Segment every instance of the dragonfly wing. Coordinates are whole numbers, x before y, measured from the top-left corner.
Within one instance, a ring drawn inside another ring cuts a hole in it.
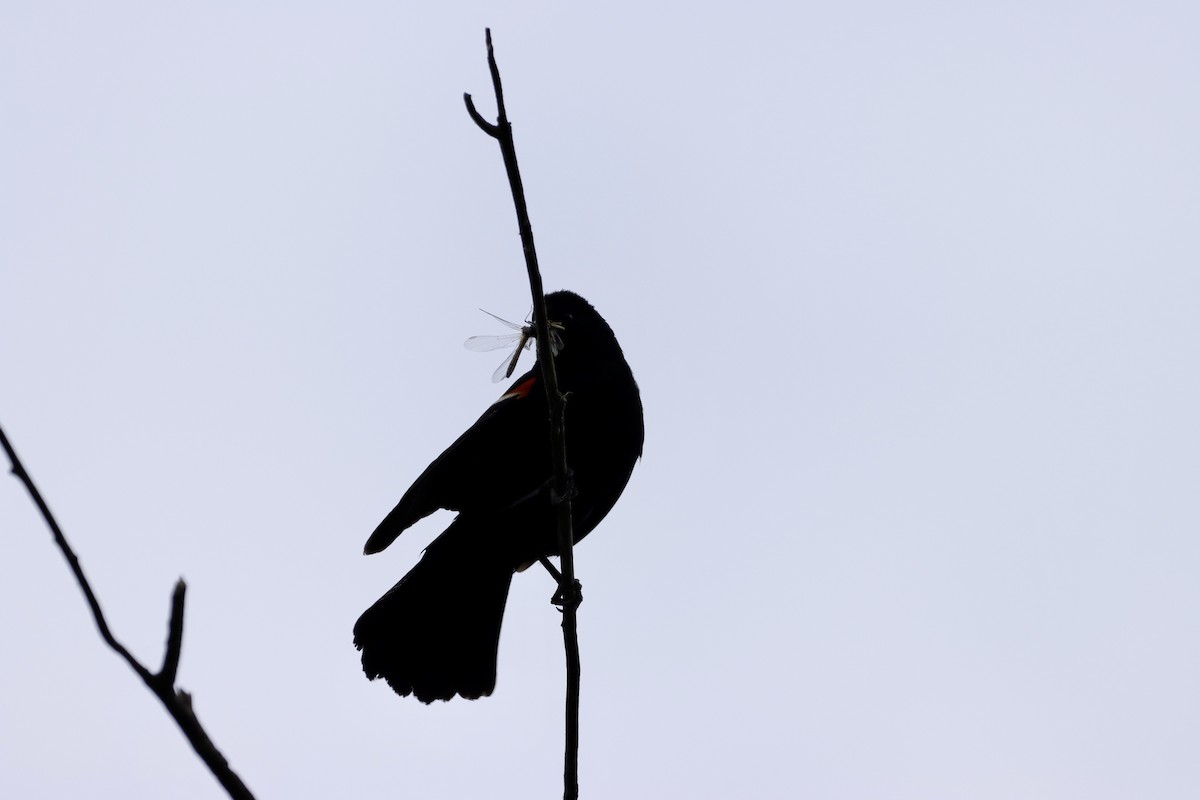
[[[479,309],[484,313],[487,314],[513,330],[520,330],[525,326],[504,319],[483,309]]]
[[[474,352],[486,352],[514,346],[521,338],[520,332],[515,334],[472,336],[463,343],[465,348]]]
[[[510,357],[502,361],[498,366],[494,372],[491,379],[493,383],[498,383],[510,376],[515,366],[514,359]]]

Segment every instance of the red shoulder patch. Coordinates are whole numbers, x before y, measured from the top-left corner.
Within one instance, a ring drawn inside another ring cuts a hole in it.
[[[526,398],[536,384],[536,377],[532,377],[522,383],[515,386],[509,391],[502,395],[497,402],[507,399],[514,398]]]

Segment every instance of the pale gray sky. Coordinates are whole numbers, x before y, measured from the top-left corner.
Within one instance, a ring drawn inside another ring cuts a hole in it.
[[[585,798],[1195,798],[1200,792],[1200,425],[1200,106],[1200,12],[1194,3],[888,3],[695,5],[523,3],[499,13],[489,4],[107,3],[5,2],[0,15],[0,418],[74,543],[120,637],[149,664],[159,663],[171,584],[182,574],[191,584],[180,684],[193,693],[200,718],[258,797],[556,797],[560,791],[563,660],[550,579],[532,570],[513,583],[493,698],[426,707],[363,679],[350,634],[355,617],[409,568],[445,518],[415,528],[381,556],[362,557],[364,539],[421,469],[495,398],[494,359],[464,351],[463,338],[497,330],[477,307],[517,319],[529,309],[519,243],[498,150],[465,116],[464,89],[492,113],[482,28],[493,26],[547,286],[572,288],[591,300],[616,330],[644,393],[647,449],[622,502],[576,555],[584,584],[582,782]],[[222,794],[154,699],[100,642],[70,574],[17,481],[0,481],[0,797],[216,797]]]

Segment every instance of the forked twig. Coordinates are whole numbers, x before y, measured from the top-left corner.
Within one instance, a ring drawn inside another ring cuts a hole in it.
[[[135,658],[112,634],[97,598],[83,571],[78,559],[29,474],[15,452],[4,431],[0,427],[0,443],[11,464],[11,472],[23,483],[53,535],[55,541],[68,563],[87,601],[100,634],[106,644],[120,656],[163,704],[182,731],[197,754],[225,789],[229,796],[237,800],[254,800],[253,795],[233,770],[204,730],[193,712],[190,695],[182,690],[176,690],[174,685],[181,653],[186,585],[182,579],[178,580],[173,591],[163,666],[159,672],[153,674]]]

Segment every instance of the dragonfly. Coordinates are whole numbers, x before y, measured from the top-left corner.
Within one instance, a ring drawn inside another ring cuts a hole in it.
[[[497,383],[512,376],[522,352],[529,349],[536,340],[536,327],[530,322],[520,324],[511,322],[483,309],[479,309],[515,332],[509,334],[472,336],[464,342],[464,347],[475,352],[487,352],[511,347],[515,344],[511,355],[501,362],[492,376],[492,382]],[[555,356],[564,345],[559,331],[564,327],[559,323],[551,321],[551,350]]]

